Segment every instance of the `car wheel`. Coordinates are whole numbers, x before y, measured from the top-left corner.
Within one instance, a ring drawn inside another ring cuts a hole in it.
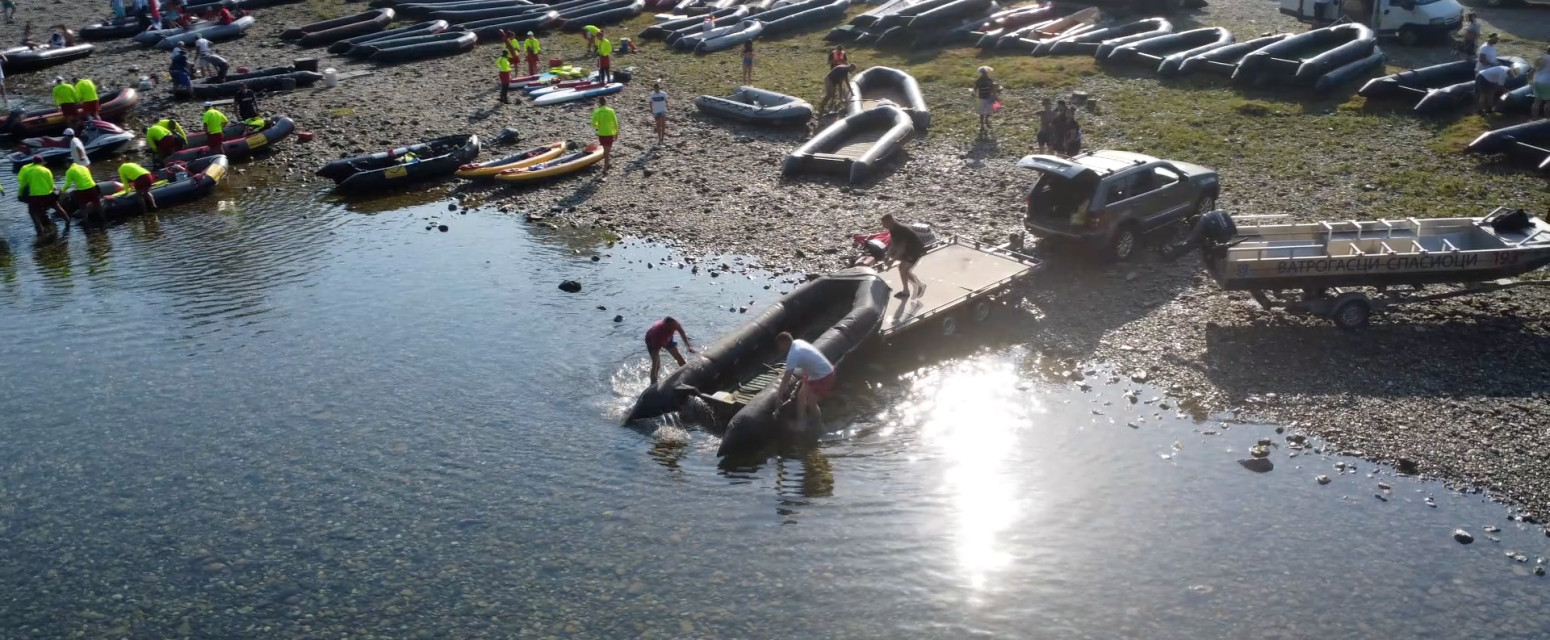
[[[1123,262],[1132,259],[1140,245],[1141,241],[1136,225],[1131,223],[1120,226],[1114,233],[1109,243],[1109,257],[1116,261]]]
[[[1397,34],[1397,41],[1403,46],[1416,46],[1420,41],[1420,34],[1412,27],[1407,26],[1401,28]]]
[[[1196,218],[1204,215],[1215,209],[1216,203],[1216,194],[1212,193],[1208,193],[1203,195],[1197,200],[1194,213]]]

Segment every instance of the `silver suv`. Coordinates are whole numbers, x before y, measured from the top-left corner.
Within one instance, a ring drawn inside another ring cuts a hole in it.
[[[1122,261],[1132,259],[1146,235],[1166,229],[1185,229],[1194,217],[1213,210],[1219,190],[1219,176],[1214,170],[1182,162],[1168,161],[1136,153],[1111,150],[1098,150],[1067,158],[1034,154],[1021,159],[1016,166],[1035,170],[1040,174],[1027,193],[1026,228],[1047,242],[1078,241],[1090,244],[1108,259]]]

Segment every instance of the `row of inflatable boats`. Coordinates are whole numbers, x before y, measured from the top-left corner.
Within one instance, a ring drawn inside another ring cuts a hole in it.
[[[711,3],[699,2],[681,3],[673,7],[675,13],[659,14],[655,23],[639,32],[637,37],[643,39],[660,39],[675,49],[705,53],[735,48],[759,38],[783,35],[843,17],[851,4],[851,0],[758,0],[743,2],[725,0]]]
[[[499,42],[503,30],[521,35],[528,31],[551,30],[579,31],[587,25],[610,25],[630,19],[640,14],[645,6],[644,0],[567,0],[551,3],[537,3],[524,0],[373,0],[371,6],[381,9],[393,8],[404,18],[431,21],[444,21],[461,33],[472,33],[478,41]]]
[[[1475,90],[1476,64],[1474,60],[1460,60],[1413,69],[1373,79],[1367,82],[1357,93],[1367,99],[1413,103],[1413,111],[1420,115],[1430,115],[1454,111],[1475,104]],[[1499,62],[1516,70],[1516,74],[1509,77],[1506,87],[1507,91],[1495,108],[1505,113],[1527,113],[1533,101],[1531,89],[1527,81],[1534,73],[1528,61],[1515,57],[1502,57]]]

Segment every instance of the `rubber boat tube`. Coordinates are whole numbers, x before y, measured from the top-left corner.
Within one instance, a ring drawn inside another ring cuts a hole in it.
[[[295,40],[298,45],[305,47],[319,46],[327,44],[332,44],[343,39],[380,32],[393,20],[395,13],[392,8],[378,9],[366,13],[375,13],[375,17],[320,31],[310,32]]]
[[[833,0],[801,0],[803,1],[773,8],[757,14],[757,18],[768,23],[788,17],[802,12],[827,6]]]
[[[80,220],[82,216],[76,215],[79,205],[75,202],[74,191],[67,191],[60,194],[58,198],[62,210],[71,215],[72,219]],[[95,183],[100,193],[105,195],[117,193],[123,189],[123,184],[116,181],[100,181]]]
[[[288,116],[280,115],[267,120],[266,126],[257,131],[244,131],[244,135],[223,141],[220,153],[226,156],[229,161],[246,160],[260,150],[271,147],[292,133],[296,126]],[[196,147],[191,146],[169,155],[163,162],[178,161],[187,161],[210,155],[212,151],[204,144]]]
[[[1366,57],[1351,61],[1325,73],[1314,82],[1313,88],[1314,94],[1324,94],[1334,90],[1338,86],[1351,82],[1362,76],[1369,75],[1372,70],[1381,68],[1385,59],[1385,55],[1380,48],[1375,47]]]
[[[13,172],[17,172],[32,160],[33,156],[41,156],[47,164],[54,166],[70,164],[71,150],[68,140],[62,137],[31,137],[21,140],[23,149],[9,155]],[[89,139],[83,136],[83,142],[88,158],[95,160],[102,160],[121,153],[133,144],[135,135],[109,122],[99,121],[92,125],[95,129]]]
[[[476,46],[478,38],[476,33],[469,31],[443,33],[454,37],[442,40],[405,45],[390,43],[380,47],[365,59],[377,63],[398,63],[459,54],[472,50]]]
[[[644,39],[656,39],[663,38],[670,32],[704,23],[705,16],[690,16],[661,22],[647,27],[637,34],[637,38]],[[706,15],[714,18],[719,22],[723,20],[740,20],[749,15],[749,8],[743,6],[718,10]]]
[[[997,48],[1009,48],[1026,51],[1034,55],[1045,55],[1049,46],[1059,40],[1098,29],[1097,22],[1103,16],[1097,7],[1088,7],[1073,14],[1038,25],[1031,29],[1026,29],[1019,33],[1010,34],[998,41]]]
[[[1526,85],[1509,91],[1502,96],[1497,107],[1501,113],[1527,113],[1530,109],[1534,100],[1532,93],[1532,85]]]
[[[1259,84],[1276,77],[1288,77],[1306,84],[1313,84],[1323,75],[1348,63],[1368,58],[1376,47],[1376,36],[1370,28],[1356,23],[1341,24],[1297,34],[1248,54],[1240,61],[1232,76],[1234,82],[1240,84]]]
[[[173,182],[171,172],[166,169],[160,169],[152,172],[153,181],[160,183],[149,191],[157,204],[157,211],[201,199],[212,193],[227,173],[228,163],[225,156],[218,155],[201,158],[187,164],[188,178],[180,181]],[[105,194],[101,200],[104,216],[109,219],[120,219],[142,213],[142,205],[137,195],[132,192]]]
[[[907,45],[913,49],[922,49],[959,43],[968,40],[973,30],[983,24],[984,15],[982,11],[982,15],[961,18],[958,24],[945,29],[930,30],[922,32],[910,32],[916,35]]]
[[[225,83],[213,84],[193,84],[193,97],[201,99],[232,97],[238,94],[243,85],[254,91],[275,92],[292,90],[299,86],[310,86],[323,78],[323,74],[307,71],[292,71],[287,73],[255,77],[244,80],[229,80]]]
[[[1190,56],[1201,54],[1234,43],[1234,37],[1226,28],[1210,27],[1148,38],[1114,48],[1104,60],[1114,62],[1132,62],[1155,69],[1162,76],[1176,75],[1182,62]]]
[[[445,20],[436,20],[423,22],[408,26],[358,36],[338,41],[329,46],[328,52],[337,55],[343,54],[354,45],[384,40],[397,37],[410,37],[418,35],[431,35],[445,31],[449,25]]]
[[[1542,119],[1499,129],[1482,134],[1468,145],[1467,150],[1473,153],[1486,154],[1504,154],[1510,157],[1536,165],[1541,171],[1550,170],[1550,119]]]
[[[797,97],[742,85],[727,97],[703,95],[695,99],[695,105],[702,113],[752,124],[776,126],[805,124],[813,117],[813,109],[810,103]]]
[[[982,48],[993,45],[996,38],[1017,29],[1056,18],[1058,14],[1053,3],[1044,3],[1028,6],[1022,6],[1000,11],[987,16],[983,23],[971,32],[976,38],[976,46]],[[992,36],[988,43],[984,38]]]
[[[442,33],[391,39],[352,47],[347,56],[359,59],[378,60],[377,55],[389,54],[385,58],[420,52],[419,47],[433,47],[453,43],[471,42],[467,46],[471,48],[478,38],[474,33],[457,29],[453,29]]]
[[[373,19],[381,13],[384,9],[375,9],[351,15],[317,22],[285,30],[279,35],[279,39],[286,41],[298,40],[308,34],[320,32],[335,28]]]
[[[916,15],[961,0],[923,0],[881,17],[869,29],[873,31],[880,32],[889,28],[907,25]]]
[[[77,32],[83,40],[108,40],[126,38],[130,37],[146,29],[150,24],[149,18],[140,16],[127,16],[123,19],[116,18],[109,21],[99,22],[84,26]]]
[[[1197,71],[1211,71],[1230,76],[1236,69],[1239,62],[1250,53],[1279,42],[1289,37],[1289,34],[1275,34],[1233,44],[1187,58],[1181,63],[1179,74],[1188,74]]]
[[[29,111],[15,110],[5,117],[4,124],[0,129],[21,137],[58,134],[68,126],[68,122],[61,112],[54,107],[46,107]],[[99,118],[120,123],[124,118],[141,100],[140,94],[134,88],[126,88],[100,94]]]
[[[192,43],[201,38],[213,41],[225,41],[240,37],[255,24],[256,20],[253,16],[249,15],[237,19],[229,24],[208,23],[204,26],[194,28],[180,34],[169,36],[156,43],[156,48],[163,50],[170,50],[185,42]]]
[[[1453,85],[1463,82],[1472,82],[1475,75],[1475,60],[1465,59],[1403,71],[1370,80],[1357,91],[1358,95],[1370,99],[1386,99],[1404,97],[1414,99],[1424,96],[1429,90]]]
[[[704,38],[695,49],[698,53],[710,53],[729,49],[740,46],[759,37],[764,28],[764,23],[756,19],[749,19],[736,24],[733,30],[719,34],[713,34]]]
[[[883,17],[898,12],[924,0],[887,0],[881,4],[850,19],[849,24],[863,28],[870,27]]]
[[[1474,103],[1476,95],[1473,74],[1469,80],[1460,82],[1447,86],[1428,90],[1423,98],[1414,107],[1415,113],[1424,115],[1435,114],[1464,107]],[[1509,91],[1524,86],[1528,78],[1534,74],[1532,67],[1522,58],[1514,57],[1503,57],[1499,60],[1517,71],[1517,75],[1508,78],[1506,87]]]
[[[643,11],[644,4],[642,0],[634,0],[625,6],[601,11],[595,13],[570,17],[562,16],[566,19],[562,24],[562,29],[571,32],[579,31],[588,24],[610,24],[624,21],[639,15]]]
[[[454,175],[464,178],[488,178],[506,170],[523,168],[556,159],[567,150],[574,147],[574,143],[563,141],[558,141],[534,147],[497,159],[484,162],[466,164],[458,168]]]
[[[45,47],[38,48],[24,47],[16,47],[3,50],[5,60],[0,65],[6,75],[35,71],[87,57],[93,53],[96,46],[87,42],[71,46],[55,48]]]
[[[1064,55],[1087,54],[1092,55],[1101,60],[1114,48],[1128,43],[1171,33],[1172,24],[1164,18],[1149,18],[1125,24],[1091,31],[1068,38],[1064,38],[1051,44],[1047,51],[1049,55]]]
[[[502,18],[512,21],[520,20],[545,14],[551,11],[541,6],[517,6],[513,7],[472,10],[438,11],[428,13],[426,17],[432,19],[443,19],[455,24],[463,25],[472,22]]]
[[[916,14],[903,24],[906,30],[917,33],[939,30],[945,25],[954,24],[971,17],[982,18],[994,5],[993,0],[954,0]]]
[[[535,4],[511,0],[482,0],[478,1],[447,3],[410,3],[398,5],[396,9],[403,15],[407,17],[424,16],[431,13],[443,12],[472,11],[490,9],[500,9],[523,8],[534,11],[546,9],[547,5]]]
[[[503,19],[495,19],[462,25],[465,28],[474,30],[479,40],[487,42],[498,42],[502,39],[500,31],[504,30],[519,34],[529,31],[535,31],[549,28],[558,24],[560,19],[557,12],[551,11],[544,14],[516,21],[511,21]]]
[[[869,178],[877,164],[898,150],[915,132],[911,117],[901,109],[890,106],[878,106],[835,121],[786,157],[783,167],[783,175],[787,176],[806,171],[836,172],[846,175],[850,183],[861,183]]]
[[[336,181],[335,191],[356,192],[400,185],[453,174],[458,168],[476,158],[480,150],[480,143],[477,135],[453,135],[383,152],[336,160],[326,164],[317,171],[317,175]],[[413,153],[415,158],[409,162],[401,162],[405,155]]]
[[[509,169],[496,174],[494,180],[502,182],[524,182],[537,181],[577,172],[602,160],[606,152],[598,143],[593,143],[580,150],[574,150],[554,159],[525,167]]]
[[[851,76],[851,95],[847,110],[848,115],[854,115],[876,107],[885,99],[910,116],[915,133],[924,133],[929,129],[931,118],[930,111],[916,79],[904,71],[887,67],[872,67]]]
[[[844,15],[849,7],[849,0],[834,0],[825,4],[776,19],[768,20],[762,14],[756,17],[765,23],[763,36],[772,36],[792,32],[810,27],[823,22],[829,21]]]

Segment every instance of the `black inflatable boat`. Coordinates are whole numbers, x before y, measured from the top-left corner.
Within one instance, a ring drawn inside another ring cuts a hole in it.
[[[1290,34],[1274,34],[1232,44],[1191,56],[1182,61],[1179,70],[1179,74],[1187,74],[1199,71],[1209,71],[1230,77],[1236,70],[1239,62],[1247,55],[1288,38]]]
[[[899,149],[915,133],[911,116],[894,106],[877,106],[848,116],[831,124],[786,157],[782,174],[788,176],[806,171],[839,173],[846,176],[851,183],[860,183],[871,177],[873,169],[884,159]]]
[[[173,206],[198,200],[211,194],[223,179],[228,169],[228,162],[225,156],[218,155],[201,158],[187,164],[188,177],[177,181],[167,168],[151,172],[157,184],[150,190],[159,212]],[[141,201],[132,191],[106,195],[101,200],[106,219],[119,219],[143,213]]]
[[[815,0],[816,3],[800,3],[754,15],[765,24],[762,37],[769,37],[793,32],[837,19],[843,16],[849,7],[849,0]],[[799,11],[795,11],[782,15],[781,12],[795,7],[808,7]]]
[[[309,31],[294,40],[299,46],[310,47],[331,44],[343,39],[380,32],[395,18],[395,11],[389,7],[366,12],[362,14],[366,18],[353,22],[317,31]]]
[[[336,191],[355,192],[393,187],[399,185],[452,175],[462,165],[472,161],[479,155],[480,141],[476,135],[453,135],[377,153],[331,161],[316,171],[317,175],[334,180]]]
[[[702,113],[746,123],[773,126],[806,124],[814,114],[811,103],[796,97],[750,87],[742,86],[726,97],[705,95],[699,96],[695,101],[696,106]]]
[[[1130,62],[1151,68],[1164,76],[1177,75],[1183,62],[1190,57],[1210,52],[1233,43],[1235,38],[1227,29],[1219,27],[1209,27],[1153,37],[1133,42],[1114,48],[1104,60],[1114,62]]]
[[[376,63],[398,63],[459,54],[472,50],[477,45],[478,35],[471,31],[459,31],[455,30],[426,37],[427,41],[413,42],[407,39],[370,44],[352,51],[363,49],[371,50],[364,58]]]
[[[6,75],[35,71],[87,57],[93,53],[95,45],[84,43],[71,46],[55,48],[46,46],[32,47],[14,47],[0,51],[6,59],[0,66]]]
[[[777,395],[786,356],[775,348],[775,336],[783,331],[812,343],[841,372],[844,359],[874,335],[882,322],[891,291],[880,276],[868,268],[855,268],[824,276],[802,284],[733,333],[723,337],[690,362],[664,377],[640,395],[624,422],[655,418],[678,410],[687,402],[702,407],[700,419],[710,431],[724,435],[717,456],[738,461],[754,459],[782,441],[785,433],[800,442],[810,442],[820,434],[795,432],[795,409]]]
[[[83,26],[79,31],[79,36],[85,40],[107,40],[128,38],[148,28],[150,24],[149,18],[144,16],[128,16]]]
[[[408,37],[423,35],[431,35],[445,31],[449,25],[445,20],[433,20],[419,23],[412,25],[343,39],[333,43],[326,49],[329,53],[338,55],[346,53],[354,45],[386,40],[391,38]]]
[[[221,24],[208,22],[197,25],[185,30],[180,30],[164,37],[155,43],[156,48],[169,51],[185,42],[192,43],[201,38],[216,42],[231,40],[241,37],[255,24],[256,20],[253,16],[243,16],[228,24]]]
[[[1542,171],[1550,171],[1550,119],[1541,119],[1488,132],[1479,136],[1467,146],[1467,150],[1473,153],[1486,154],[1504,154],[1513,159],[1533,165]]]
[[[1165,18],[1154,17],[1111,27],[1086,31],[1068,37],[1064,36],[1043,44],[1032,53],[1036,55],[1092,55],[1100,59],[1107,57],[1108,53],[1116,47],[1133,42],[1172,33],[1173,24]]]
[[[1352,80],[1381,64],[1383,59],[1373,30],[1359,23],[1344,23],[1293,35],[1245,55],[1239,62],[1232,76],[1235,84],[1256,85],[1274,81],[1291,81],[1314,86],[1316,91],[1323,91],[1341,83]]]
[[[851,81],[851,95],[847,110],[851,116],[876,107],[885,100],[909,114],[916,133],[925,133],[929,128],[931,120],[930,110],[914,77],[901,70],[881,66],[869,68],[853,75]]]
[[[1414,106],[1415,113],[1425,115],[1441,113],[1462,108],[1474,104],[1476,96],[1476,88],[1472,69],[1472,74],[1467,81],[1459,81],[1450,85],[1428,89],[1425,94]],[[1508,78],[1505,88],[1510,91],[1524,86],[1528,78],[1534,74],[1532,67],[1520,57],[1501,57],[1500,62],[1515,69],[1518,73]]]

